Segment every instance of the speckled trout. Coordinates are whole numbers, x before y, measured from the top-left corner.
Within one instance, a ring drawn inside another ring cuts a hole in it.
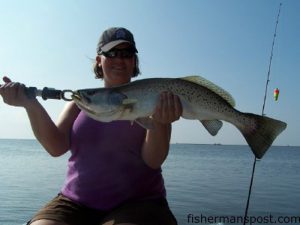
[[[179,96],[183,108],[182,117],[186,119],[199,120],[211,135],[216,135],[222,126],[222,120],[233,124],[242,133],[254,154],[258,159],[262,158],[277,136],[286,128],[287,124],[281,121],[267,117],[254,114],[241,112],[234,108],[235,102],[231,95],[226,91],[209,81],[201,77],[193,76],[180,78],[156,78],[137,80],[124,85],[111,88],[81,89],[74,92],[72,97],[76,104],[92,118],[99,121],[108,122],[115,120],[126,120],[135,121],[146,129],[151,129],[153,124],[151,117],[159,100],[160,92],[167,91]]]

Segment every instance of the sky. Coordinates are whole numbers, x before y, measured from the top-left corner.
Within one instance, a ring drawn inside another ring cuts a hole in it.
[[[254,0],[250,1],[228,0],[190,0],[186,1],[156,0],[113,0],[109,1],[93,0],[47,0],[43,1],[25,0],[0,1],[0,77],[7,76],[14,81],[41,88],[48,87],[59,89],[78,89],[104,86],[102,81],[94,79],[93,65],[96,54],[96,47],[99,37],[104,30],[113,26],[127,27],[134,35],[139,52],[140,66],[142,74],[135,79],[155,77],[181,77],[191,75],[200,75],[225,89],[235,98],[237,110],[261,114],[266,81],[276,20],[280,2],[282,3],[274,49],[265,110],[265,115],[287,122],[288,128],[275,140],[274,145],[300,145],[300,100],[300,47],[299,43],[300,29],[300,1],[294,0]],[[225,123],[217,136],[211,137],[198,121],[181,119],[173,124],[172,143],[227,144],[246,144],[245,140],[233,125]],[[0,138],[34,138],[26,113],[23,108],[8,106],[0,98]],[[63,100],[39,100],[55,122],[65,104]],[[280,95],[277,103],[273,98],[274,88],[280,88]]]

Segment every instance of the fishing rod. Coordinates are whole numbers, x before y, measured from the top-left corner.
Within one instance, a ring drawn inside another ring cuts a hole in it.
[[[270,57],[268,69],[267,78],[265,88],[263,104],[262,109],[262,116],[266,116],[265,115],[264,111],[266,102],[268,87],[270,80],[270,75],[272,62],[273,56],[273,52],[275,41],[276,36],[277,34],[277,30],[282,3],[280,3],[276,21],[275,30],[274,32],[272,44]],[[244,216],[244,220],[243,225],[246,225],[246,221],[248,221],[248,212],[250,201],[250,195],[251,197],[253,183],[257,159],[254,155],[254,160],[253,165],[252,172],[249,189],[248,195],[245,212]]]

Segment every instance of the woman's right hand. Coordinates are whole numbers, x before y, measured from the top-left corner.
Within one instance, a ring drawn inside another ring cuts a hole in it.
[[[14,106],[20,106],[25,108],[30,107],[30,106],[34,101],[38,101],[35,99],[30,99],[26,96],[25,91],[25,85],[17,82],[12,82],[7,76],[3,77],[4,84],[0,86],[0,94],[2,97],[4,102],[9,105]]]
[[[25,92],[25,85],[19,83],[13,82],[7,77],[3,77],[4,85],[0,86],[0,93],[5,103],[14,106],[21,106],[25,108],[29,118],[34,135],[50,155],[57,157],[65,153],[70,147],[70,132],[72,128],[73,123],[77,117],[80,111],[74,102],[70,102],[60,117],[57,125],[54,123],[49,115],[42,105],[40,104],[36,98],[28,98]]]

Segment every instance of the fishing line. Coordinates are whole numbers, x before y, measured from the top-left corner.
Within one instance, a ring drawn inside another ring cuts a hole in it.
[[[279,18],[281,10],[282,3],[280,3],[275,28],[272,44],[270,57],[268,69],[267,78],[266,83],[264,96],[262,110],[262,116],[266,115],[265,114],[264,112],[265,108],[266,100],[267,95],[268,85],[270,81],[270,74],[273,56],[273,52],[275,41],[275,40],[277,33],[277,28],[279,20]],[[244,216],[244,220],[243,225],[245,225],[248,220],[248,212],[250,200],[250,197],[252,192],[252,188],[254,177],[257,159],[254,155],[254,161],[253,165],[252,172],[249,189],[246,207]]]
[[[270,74],[272,62],[273,56],[273,52],[275,40],[277,33],[277,28],[279,20],[279,18],[281,10],[282,3],[280,3],[279,8],[278,14],[277,17],[275,29],[273,39],[272,45],[270,58],[269,63],[267,78],[265,89],[265,93],[264,98],[262,110],[262,116],[266,115],[264,113],[264,112],[266,100],[267,93],[268,87],[268,85],[270,81]]]

